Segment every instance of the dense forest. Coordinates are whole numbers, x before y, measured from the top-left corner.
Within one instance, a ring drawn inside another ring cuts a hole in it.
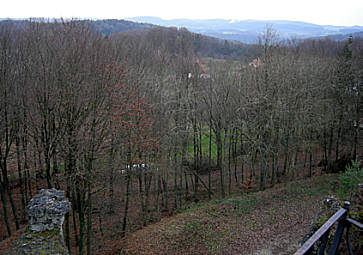
[[[129,31],[104,35],[88,21],[37,21],[18,22],[1,21],[0,32],[0,175],[2,239],[9,237],[26,222],[26,204],[40,188],[57,188],[65,190],[73,209],[65,218],[65,243],[74,254],[96,254],[111,246],[113,239],[119,239],[127,234],[169,214],[188,203],[227,195],[236,190],[247,191],[252,188],[261,190],[283,181],[312,176],[318,163],[327,171],[336,171],[340,161],[357,158],[359,120],[359,87],[363,79],[363,40],[359,38],[338,42],[329,39],[281,42],[273,29],[267,28],[261,37],[259,45],[244,45],[194,34],[185,29],[155,27],[138,31]]]

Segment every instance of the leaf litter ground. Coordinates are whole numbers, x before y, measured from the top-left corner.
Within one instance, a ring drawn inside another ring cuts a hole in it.
[[[273,188],[264,191],[248,194],[236,194],[227,198],[214,200],[203,204],[198,204],[194,207],[172,217],[166,218],[157,223],[135,232],[120,241],[121,255],[137,254],[146,254],[150,255],[155,254],[195,255],[204,254],[245,254],[249,255],[286,254],[291,254],[297,249],[302,238],[309,230],[310,224],[319,210],[323,199],[334,192],[330,189],[335,187],[337,175],[323,175],[304,180],[277,185]]]

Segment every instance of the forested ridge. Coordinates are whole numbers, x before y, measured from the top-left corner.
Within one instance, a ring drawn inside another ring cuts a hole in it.
[[[257,45],[249,44],[245,44],[240,42],[229,40],[224,40],[209,36],[204,35],[197,33],[188,33],[190,38],[192,50],[197,56],[207,57],[229,59],[235,59],[247,61],[256,57],[261,54],[261,49]],[[141,23],[124,20],[110,19],[106,19],[104,20],[90,20],[78,21],[74,20],[74,22],[83,22],[90,26],[91,29],[106,36],[118,34],[130,35],[134,37],[136,33],[140,37],[145,37],[149,30],[159,31],[159,33],[163,33],[163,44],[168,45],[168,40],[164,39],[170,36],[175,37],[176,34],[182,34],[182,31],[186,28],[179,29],[175,27],[171,27],[167,28],[147,23]],[[0,27],[10,22],[19,28],[27,26],[29,20],[5,20],[0,22]],[[53,22],[53,20],[37,19],[33,19],[32,22]],[[177,47],[177,45],[173,45],[173,39],[169,41],[169,49]]]
[[[263,190],[280,182],[312,176],[319,164],[325,171],[338,171],[341,163],[358,157],[359,102],[359,87],[363,79],[363,40],[359,38],[338,42],[329,39],[281,42],[273,29],[268,28],[261,37],[260,44],[241,48],[237,44],[227,41],[214,41],[183,29],[159,27],[142,31],[113,33],[106,36],[97,30],[87,21],[36,21],[23,22],[1,21],[0,32],[0,146],[1,240],[9,237],[26,222],[26,204],[39,189],[56,187],[65,191],[72,204],[72,210],[65,218],[65,242],[73,254],[99,254],[115,240],[156,221],[191,202],[226,196],[237,191]],[[207,46],[215,45],[226,54],[217,53]]]

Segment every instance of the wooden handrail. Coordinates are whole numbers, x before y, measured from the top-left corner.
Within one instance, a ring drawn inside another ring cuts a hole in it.
[[[363,224],[353,219],[349,219],[351,218],[347,219],[348,222],[353,225],[360,229],[363,229]]]
[[[324,234],[340,219],[346,214],[348,210],[344,208],[342,208],[334,214],[329,220],[314,233],[314,235],[309,238],[294,254],[295,255],[302,255],[309,251],[311,248]]]
[[[362,224],[354,220],[348,218],[348,214],[350,205],[350,202],[346,201],[343,207],[338,211],[322,226],[293,254],[296,255],[304,255],[309,253],[316,242],[320,240],[322,241],[319,252],[319,254],[324,254],[327,244],[328,240],[328,236],[331,228],[336,222],[339,222],[337,229],[335,233],[333,241],[329,251],[329,255],[334,255],[337,253],[340,242],[343,234],[344,228],[347,228],[346,234],[349,235],[349,227],[351,224],[355,225],[360,228],[362,227]],[[347,240],[348,250],[349,248],[349,254],[353,254],[351,249],[349,240]],[[349,239],[349,236],[346,237]]]

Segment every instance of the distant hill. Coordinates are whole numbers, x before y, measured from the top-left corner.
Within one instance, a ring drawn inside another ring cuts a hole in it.
[[[144,31],[162,26],[163,27],[186,27],[189,31],[203,35],[218,38],[224,40],[230,40],[253,44],[258,43],[258,38],[267,27],[271,27],[278,31],[281,39],[294,38],[300,39],[313,38],[328,38],[339,41],[348,38],[351,34],[355,37],[363,37],[363,26],[333,26],[329,25],[323,26],[305,22],[276,20],[270,21],[248,20],[241,21],[239,20],[232,20],[216,19],[202,20],[180,19],[166,20],[156,17],[149,17],[145,16],[141,17],[128,18],[127,20],[121,19],[88,20],[95,29],[106,35],[113,33],[128,31]],[[20,26],[26,23],[29,19],[9,19]],[[0,19],[0,26],[10,20],[8,19]]]
[[[92,20],[90,19],[85,21],[88,22],[94,30],[98,31],[105,35],[116,34],[121,34],[125,36],[130,36],[132,35],[140,40],[143,40],[143,36],[153,34],[153,36],[149,36],[148,42],[160,45],[163,44],[167,45],[162,49],[165,50],[175,51],[176,40],[171,46],[170,42],[179,37],[179,39],[185,37],[185,40],[189,42],[193,52],[200,57],[208,57],[224,59],[251,59],[255,58],[261,54],[259,46],[246,44],[236,41],[230,41],[224,40],[210,36],[203,35],[199,33],[194,33],[184,29],[179,29],[169,27],[165,27],[148,23],[140,22],[136,22],[125,20],[110,19],[102,20]],[[11,23],[19,27],[26,26],[29,19],[4,19],[0,21],[0,27],[7,23]],[[52,22],[52,20],[47,20],[37,19],[40,21]],[[153,40],[160,40],[154,43]],[[79,20],[80,22],[84,22],[85,20]],[[33,21],[37,21],[35,18]],[[170,38],[167,41],[166,38]],[[138,31],[138,33],[133,32]]]
[[[342,41],[348,39],[351,35],[354,38],[361,37],[359,38],[363,38],[363,31],[361,31],[359,32],[343,34],[338,34],[330,35],[322,37],[318,37],[321,38],[327,38],[337,41]]]
[[[91,25],[96,30],[106,35],[110,35],[112,33],[122,32],[125,31],[146,30],[158,27],[160,27],[156,25],[143,23],[130,21],[126,20],[109,19],[106,19],[102,20],[87,20]],[[6,23],[7,22],[12,22],[13,24],[17,24],[20,26],[25,24],[30,20],[28,19],[0,19],[0,26]],[[41,17],[40,19],[30,19],[34,21],[40,20],[38,21],[42,21]],[[45,19],[45,21],[50,21],[47,19]],[[83,21],[85,20],[81,20],[79,21]],[[52,19],[49,20],[52,21]]]
[[[326,25],[326,26],[303,22],[297,21],[271,20],[264,21],[256,20],[229,20],[219,19],[199,20],[181,19],[165,20],[155,17],[141,17],[127,18],[131,21],[149,23],[162,26],[186,27],[188,29],[193,32],[228,40],[235,40],[247,43],[257,43],[259,35],[269,26],[278,31],[281,38],[296,38],[300,39],[321,37],[339,35],[338,38],[346,36],[349,34],[363,32],[363,26],[353,26],[349,27],[345,26],[336,26]]]
[[[200,33],[196,33],[190,32],[190,39],[192,40],[193,52],[200,56],[217,58],[236,59],[241,59],[242,56],[249,58],[254,58],[260,54],[258,47],[250,45],[247,45],[237,41],[226,41],[227,39],[222,40],[219,38],[212,35],[203,35]],[[108,35],[114,33],[120,33],[128,31],[141,31],[146,33],[151,32],[154,28],[159,30],[154,33],[164,33],[172,38],[177,34],[180,36],[186,36],[183,32],[160,25],[151,24],[146,22],[136,22],[124,20],[108,19],[110,20],[101,20],[89,21],[94,28],[104,34]],[[158,20],[155,17],[155,22]],[[152,18],[149,22],[153,20]]]
[[[157,25],[149,24],[145,23],[135,22],[124,20],[110,19],[106,19],[104,20],[100,20],[90,21],[90,22],[94,27],[97,30],[104,34],[108,35],[112,33],[120,32],[124,31],[145,30],[146,30],[158,27]]]

